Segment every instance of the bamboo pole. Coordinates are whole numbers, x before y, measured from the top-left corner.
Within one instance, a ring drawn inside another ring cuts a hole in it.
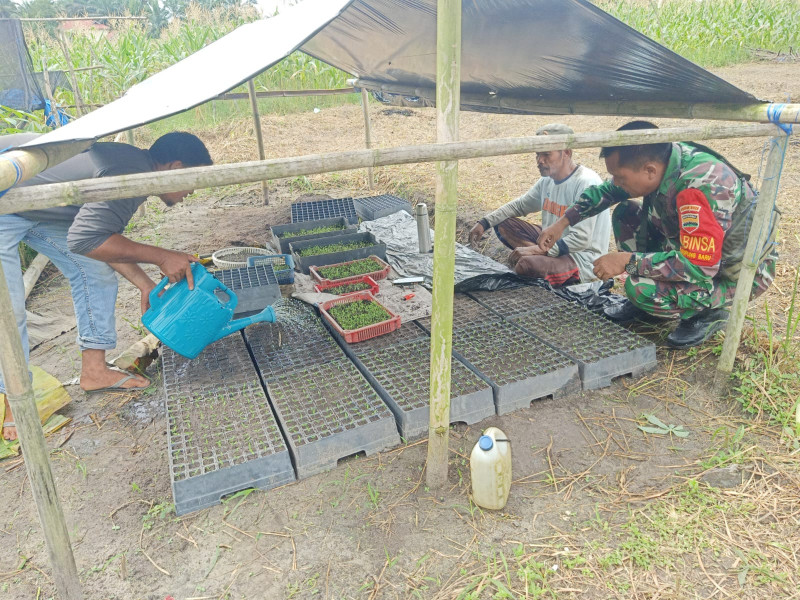
[[[48,459],[48,451],[35,402],[34,395],[3,269],[0,264],[0,331],[4,332],[0,337],[0,363],[6,390],[6,396],[12,411],[24,457],[25,466],[45,539],[56,587],[62,600],[79,600],[83,597],[66,524]]]
[[[0,214],[53,207],[144,196],[189,189],[197,189],[322,173],[391,165],[442,161],[592,147],[673,141],[773,136],[781,130],[773,124],[725,124],[674,128],[509,138],[351,151],[193,168],[109,177],[20,188],[9,191],[0,203]],[[0,178],[0,190],[5,181]]]
[[[430,414],[426,474],[427,486],[438,489],[447,483],[450,412],[451,372],[455,247],[458,171],[458,161],[450,160],[436,163],[436,196],[435,217],[436,233],[434,245],[432,309],[430,388]],[[453,142],[458,139],[461,53],[461,0],[437,0],[437,142]]]
[[[248,81],[248,89],[254,124],[254,128],[258,149],[259,158],[261,161],[265,160],[265,154],[262,130],[253,78]],[[263,204],[268,206],[269,202],[267,184],[267,180],[262,180],[261,184]]]
[[[70,53],[66,39],[63,32],[59,31],[57,38],[65,58],[68,72],[73,89],[73,93],[77,112],[79,117],[83,115],[86,111],[83,105],[83,101],[78,88],[78,84],[73,67]]]
[[[116,20],[145,20],[149,17],[143,16],[87,16],[83,17],[61,17],[39,18],[20,18],[17,20],[24,22],[60,22],[79,21]]]
[[[365,124],[365,145],[368,150],[372,147],[371,140],[371,127],[368,104],[368,93],[365,89],[361,89],[361,101]],[[367,170],[368,183],[370,191],[374,189],[374,183],[373,168],[368,165]]]
[[[50,262],[48,257],[43,254],[39,253],[28,266],[24,273],[23,278],[25,297],[27,299],[45,268]]]
[[[54,123],[54,130],[61,126],[55,99],[51,85],[45,57],[43,55],[42,60],[42,69],[43,79],[45,86],[45,92],[51,105],[51,112]]]
[[[732,372],[747,308],[750,298],[754,278],[761,254],[769,234],[772,211],[775,205],[785,154],[789,138],[788,134],[771,138],[769,153],[767,158],[763,180],[744,254],[735,294],[725,332],[725,337],[715,376],[714,387],[719,394],[724,390]]]
[[[263,98],[286,97],[302,97],[349,94],[356,93],[356,90],[352,87],[346,88],[327,89],[309,90],[285,90],[256,92],[256,97],[260,99]],[[231,93],[221,94],[211,100],[241,100],[250,98],[250,93],[237,93]]]
[[[488,94],[462,94],[461,103],[462,110],[475,110],[493,112],[503,111],[517,114],[590,115],[679,118],[736,121],[771,122],[769,112],[776,111],[779,122],[789,124],[800,123],[800,104],[783,103],[755,103],[748,105],[717,103],[692,103],[641,101],[570,102],[509,97],[492,93]],[[365,79],[357,79],[354,85],[372,90],[415,96],[431,101],[435,98],[434,88],[411,87]]]
[[[48,164],[48,156],[40,149],[35,148],[28,150],[18,150],[10,151],[0,154],[0,192],[7,190],[15,185],[31,178],[47,168]],[[0,206],[9,201],[6,197]]]

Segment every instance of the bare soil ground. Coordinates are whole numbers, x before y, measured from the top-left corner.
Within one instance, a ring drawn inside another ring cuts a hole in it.
[[[800,598],[800,476],[796,453],[764,419],[746,416],[737,402],[714,397],[706,386],[714,366],[714,343],[694,352],[675,352],[659,345],[659,370],[641,380],[620,380],[609,388],[550,401],[480,424],[500,426],[513,442],[514,484],[505,510],[485,512],[470,504],[468,455],[481,429],[458,427],[451,434],[450,486],[432,491],[424,486],[425,441],[416,441],[377,456],[349,460],[332,471],[273,491],[238,495],[217,507],[177,519],[172,511],[162,394],[89,396],[70,386],[72,427],[50,438],[52,466],[69,528],[86,598],[142,599],[283,598],[621,598]],[[302,194],[368,195],[364,172],[344,172],[270,183],[271,206],[261,206],[259,185],[203,191],[179,207],[164,212],[153,199],[130,233],[136,239],[184,251],[207,252],[230,245],[265,243],[267,225],[289,221],[289,203]],[[38,518],[20,459],[0,463],[0,597],[14,599],[50,598],[55,594]],[[359,106],[347,106],[314,114],[262,117],[270,157],[363,148],[363,122]],[[460,166],[459,238],[479,216],[525,191],[537,177],[531,156],[463,160]],[[782,259],[775,287],[750,312],[761,323],[766,300],[777,323],[784,321],[800,246],[796,237],[800,195],[800,146],[793,142],[781,180]],[[800,98],[800,65],[760,63],[719,70],[721,76],[764,99]],[[434,110],[389,110],[372,105],[373,139],[382,147],[435,141]],[[434,165],[411,165],[377,169],[376,193],[397,193],[433,206]],[[552,118],[462,114],[462,139],[529,135]],[[219,163],[256,156],[251,124],[242,120],[203,135]],[[73,331],[34,350],[33,361],[64,381],[78,375],[79,359]],[[139,338],[138,294],[122,282],[117,310],[121,349]],[[762,139],[711,142],[741,169],[757,174],[762,160]],[[70,302],[62,276],[51,272],[33,294],[33,310]],[[692,431],[688,437],[646,435],[638,428],[645,413]],[[580,132],[614,129],[626,119],[559,117]],[[594,150],[577,152],[579,161],[605,174]],[[484,250],[503,258],[493,237]],[[660,344],[665,330],[644,331]],[[148,372],[158,380],[157,365]]]

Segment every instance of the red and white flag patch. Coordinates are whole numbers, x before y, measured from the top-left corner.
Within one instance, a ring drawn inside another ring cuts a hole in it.
[[[680,225],[680,253],[693,264],[699,266],[712,266],[718,263],[721,259],[724,231],[715,216],[705,195],[698,189],[690,188],[680,192],[677,197],[677,203]]]

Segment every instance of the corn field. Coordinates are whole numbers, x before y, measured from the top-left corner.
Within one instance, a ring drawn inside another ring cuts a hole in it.
[[[77,88],[84,104],[91,108],[111,102],[135,84],[188,56],[238,27],[260,17],[252,7],[221,7],[210,10],[190,4],[183,19],[173,19],[158,38],[149,37],[146,22],[119,21],[108,35],[92,31],[66,31],[60,40],[53,24],[25,24],[26,39],[35,69],[66,70],[65,45],[69,51],[72,68],[101,67],[75,72]],[[753,50],[785,52],[800,48],[800,0],[595,0],[596,5],[649,37],[704,67],[713,67],[751,60]],[[348,74],[299,52],[295,52],[254,80],[257,91],[345,87]],[[331,97],[271,99],[260,102],[260,110],[267,112],[289,112],[358,101],[357,95]],[[234,116],[246,116],[250,110],[246,102],[214,102],[200,109],[200,127],[213,127],[220,120]],[[0,134],[19,130],[40,131],[45,129],[41,116],[0,108]],[[71,91],[59,87],[54,94],[61,106],[75,106],[75,97]]]

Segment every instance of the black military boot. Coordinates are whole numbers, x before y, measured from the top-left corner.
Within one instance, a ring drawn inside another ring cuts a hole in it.
[[[669,345],[675,348],[686,348],[699,345],[715,333],[725,328],[730,313],[724,309],[709,309],[698,314],[688,319],[682,319],[679,325],[672,333],[667,336],[667,341]]]
[[[637,320],[645,322],[649,322],[658,321],[658,318],[637,307],[629,300],[625,300],[624,302],[605,308],[603,312],[606,318],[619,324],[625,324]]]

